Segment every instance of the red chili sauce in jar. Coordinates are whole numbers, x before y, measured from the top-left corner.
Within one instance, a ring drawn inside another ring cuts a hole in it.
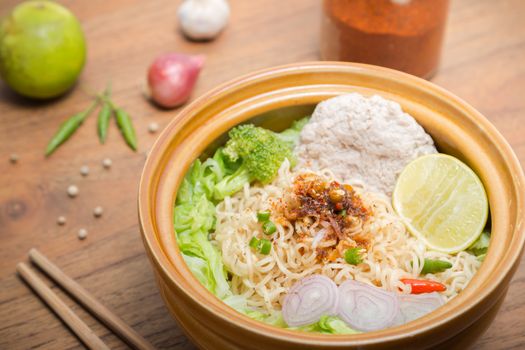
[[[323,0],[323,16],[321,38],[321,57],[326,60],[337,60],[359,62],[383,66],[399,70],[425,78],[431,77],[437,69],[446,21],[449,0]]]

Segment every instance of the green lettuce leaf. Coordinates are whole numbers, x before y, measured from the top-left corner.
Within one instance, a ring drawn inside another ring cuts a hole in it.
[[[261,312],[257,310],[249,309],[242,310],[236,310],[245,314],[251,318],[280,328],[287,328],[287,325],[282,317],[281,312],[277,312],[271,315],[266,314]]]
[[[181,253],[187,265],[194,275],[208,290],[212,291],[216,288],[213,282],[213,277],[207,261],[207,260],[191,255],[186,255],[185,253]]]
[[[349,327],[344,321],[339,318],[335,316],[322,316],[318,322],[313,324],[300,327],[292,327],[289,329],[294,329],[309,332],[329,334],[356,334],[360,332],[353,329]]]
[[[232,294],[220,253],[211,243],[208,238],[208,233],[215,228],[215,203],[211,200],[213,191],[217,182],[233,171],[234,165],[223,161],[222,149],[218,149],[213,158],[209,158],[203,163],[199,160],[195,161],[188,171],[179,189],[174,210],[174,228],[177,234],[178,245],[189,268],[199,281],[209,290],[221,299],[228,297]]]
[[[300,133],[303,128],[309,121],[310,117],[309,116],[293,122],[291,127],[277,134],[280,139],[283,140],[292,147],[294,147],[298,144],[299,140]]]
[[[361,332],[355,330],[351,328],[342,320],[337,317],[333,316],[322,316],[318,323],[322,333],[339,334],[356,334]]]
[[[483,231],[477,240],[469,247],[467,251],[479,257],[482,256],[486,255],[489,246],[490,240],[490,232],[486,231]]]
[[[174,228],[176,232],[181,232],[189,230],[193,232],[202,231],[209,232],[215,225],[215,205],[205,197],[202,193],[201,195],[193,198],[191,202],[181,203],[174,208]]]

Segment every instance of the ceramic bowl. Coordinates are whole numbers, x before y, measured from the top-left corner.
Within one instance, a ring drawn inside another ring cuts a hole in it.
[[[366,65],[329,62],[313,62],[284,66],[257,72],[229,82],[211,91],[184,108],[165,129],[153,147],[145,165],[140,184],[139,197],[139,214],[144,244],[154,270],[161,294],[170,312],[194,343],[202,349],[272,349],[385,349],[394,347],[404,349],[433,347],[444,348],[463,348],[474,341],[491,323],[505,296],[510,280],[518,265],[524,242],[524,176],[518,161],[510,146],[490,122],[472,107],[454,95],[424,80],[392,70]],[[422,125],[435,141],[440,151],[459,157],[476,171],[487,189],[491,211],[492,237],[487,257],[479,271],[461,294],[436,311],[405,325],[380,331],[353,335],[324,335],[280,329],[248,318],[225,305],[200,284],[187,267],[178,249],[172,219],[173,206],[179,184],[189,166],[197,157],[214,149],[225,139],[224,134],[235,125],[247,121],[278,131],[287,127],[292,121],[310,113],[318,102],[337,95],[356,91],[364,95],[377,94],[397,102]]]

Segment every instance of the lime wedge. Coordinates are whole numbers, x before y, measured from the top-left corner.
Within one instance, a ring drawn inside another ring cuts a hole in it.
[[[393,195],[393,207],[411,233],[425,242],[430,249],[448,253],[455,253],[466,249],[479,237],[486,223],[488,212],[488,202],[485,190],[479,178],[469,167],[459,160],[451,156],[443,154],[430,154],[416,159],[407,165],[398,178]]]

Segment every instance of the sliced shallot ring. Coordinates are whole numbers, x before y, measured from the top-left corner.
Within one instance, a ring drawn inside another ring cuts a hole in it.
[[[339,291],[338,314],[348,325],[357,330],[362,331],[374,331],[384,329],[391,326],[399,312],[399,303],[396,294],[376,287],[352,280],[348,280],[339,286]]]
[[[398,296],[400,311],[393,324],[395,326],[401,325],[417,319],[424,316],[438,308],[444,304],[443,298],[438,293],[434,292],[432,293],[420,294],[416,295],[410,294],[403,294]]]
[[[314,323],[318,321],[322,315],[335,315],[338,301],[338,292],[337,285],[328,277],[321,275],[313,275],[302,279],[293,286],[285,297],[282,310],[283,320],[291,327],[297,327]]]
[[[311,244],[312,248],[316,248],[319,243],[323,240],[326,235],[327,231],[325,228],[322,228],[322,229],[318,231],[316,235],[314,236]]]

